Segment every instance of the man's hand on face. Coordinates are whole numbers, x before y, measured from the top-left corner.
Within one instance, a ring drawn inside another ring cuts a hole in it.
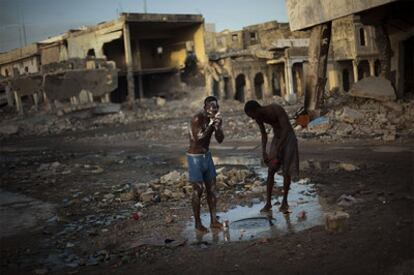
[[[218,112],[213,119],[213,126],[214,126],[216,130],[220,128],[222,125],[222,117],[220,113],[221,112]]]

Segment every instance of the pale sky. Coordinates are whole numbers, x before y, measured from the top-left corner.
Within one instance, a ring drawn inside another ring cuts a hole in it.
[[[71,28],[76,28],[83,25],[94,25],[101,22],[115,19],[120,12],[144,12],[144,0],[0,0],[0,53],[24,45],[24,31],[26,35],[26,43],[36,42],[64,32]],[[178,13],[203,14],[206,23],[215,23],[216,31],[220,31],[224,29],[237,30],[245,26],[275,20],[282,22],[287,22],[287,14],[284,0],[164,0],[147,0],[147,13]]]

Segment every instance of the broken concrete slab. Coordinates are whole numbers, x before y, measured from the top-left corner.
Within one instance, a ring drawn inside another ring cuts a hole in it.
[[[347,213],[342,211],[334,211],[336,212],[326,214],[325,217],[325,229],[330,232],[336,232],[334,233],[342,232],[344,228],[346,220],[351,216]]]
[[[364,117],[364,115],[358,111],[345,106],[343,109],[343,111],[339,118],[340,120],[344,122],[351,123],[351,124],[359,121],[363,119]]]
[[[356,97],[369,98],[374,99],[378,101],[393,101],[397,98],[393,87],[392,86],[390,81],[384,78],[380,77],[368,77],[361,80],[354,84],[349,93],[349,95]]]

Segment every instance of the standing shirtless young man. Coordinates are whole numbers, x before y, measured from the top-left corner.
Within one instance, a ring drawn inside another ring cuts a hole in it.
[[[289,210],[288,201],[288,193],[291,181],[291,177],[298,176],[299,167],[298,146],[296,137],[286,112],[279,104],[273,104],[265,106],[261,106],[257,101],[251,100],[246,103],[244,109],[246,114],[253,119],[254,119],[259,126],[262,138],[262,151],[264,163],[268,166],[267,187],[267,200],[265,206],[261,211],[270,211],[272,207],[271,202],[272,191],[274,183],[274,175],[282,165],[282,168],[284,181],[283,186],[284,193],[280,211],[286,214]],[[270,146],[269,155],[266,150],[267,144],[267,135],[264,123],[271,125],[273,129],[274,136]]]
[[[222,225],[218,221],[216,217],[216,172],[209,148],[210,141],[213,133],[217,142],[221,143],[224,138],[222,127],[222,119],[220,113],[218,112],[219,108],[217,98],[210,96],[204,100],[204,106],[203,110],[194,115],[191,121],[191,125],[189,131],[189,135],[190,145],[187,151],[187,155],[189,174],[189,180],[193,185],[192,204],[195,221],[195,228],[200,231],[205,232],[209,231],[202,225],[200,215],[200,203],[202,195],[205,189],[207,195],[207,200],[210,211],[211,222],[210,227],[213,228],[221,229]]]

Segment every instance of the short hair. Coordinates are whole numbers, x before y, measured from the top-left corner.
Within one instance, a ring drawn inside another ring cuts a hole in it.
[[[216,101],[218,104],[218,99],[214,96],[209,96],[205,98],[204,102],[204,106],[208,105],[206,104],[213,101]]]
[[[255,111],[262,106],[258,103],[258,102],[254,100],[251,100],[249,101],[245,104],[244,109],[245,113],[250,113]]]

